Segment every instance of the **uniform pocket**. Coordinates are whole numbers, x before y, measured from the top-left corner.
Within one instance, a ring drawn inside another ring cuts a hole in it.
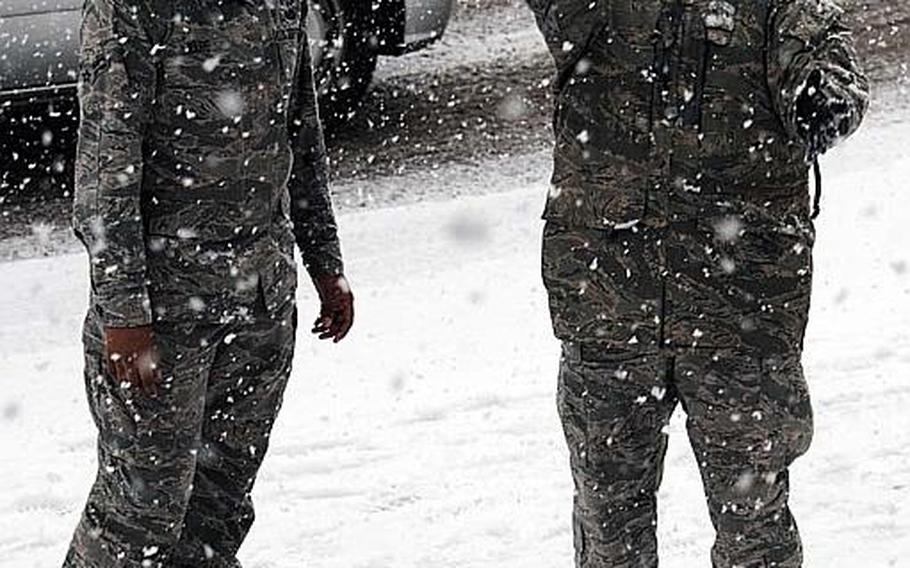
[[[803,225],[797,219],[773,218],[763,212],[741,211],[737,214],[709,216],[692,227],[679,227],[668,245],[670,260],[679,277],[675,279],[670,295],[668,325],[670,337],[679,344],[749,349],[761,353],[784,353],[800,349],[807,322],[811,292],[813,231],[810,224]]]
[[[800,143],[789,138],[775,110],[765,71],[765,13],[760,6],[711,0],[698,16],[700,31],[696,46],[691,49],[693,57],[698,57],[694,98],[685,115],[686,123],[697,127],[699,134],[698,187],[704,193],[763,197],[797,192],[806,181],[805,152]]]
[[[193,320],[216,321],[229,320],[236,316],[249,316],[255,311],[259,294],[260,277],[255,261],[255,255],[245,248],[229,242],[210,242],[188,236],[150,234],[148,238],[147,259],[150,298],[156,321],[186,321]]]
[[[661,293],[658,277],[658,263],[648,237],[638,232],[626,230],[598,230],[547,223],[544,231],[542,253],[542,277],[548,293],[551,318],[555,335],[563,341],[598,342],[605,346],[626,347],[657,343],[657,316]]]

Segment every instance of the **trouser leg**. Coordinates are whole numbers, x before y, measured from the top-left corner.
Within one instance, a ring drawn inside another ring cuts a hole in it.
[[[567,342],[563,348],[559,379],[558,408],[568,443],[575,486],[574,521],[576,564],[577,568],[652,568],[657,566],[656,499],[667,442],[666,428],[676,403],[672,389],[668,389],[666,359],[659,355],[617,356],[589,345],[581,347]]]
[[[262,321],[233,328],[220,344],[213,363],[205,403],[205,417],[190,501],[183,525],[175,568],[217,568],[240,567],[236,555],[253,522],[254,513],[250,494],[258,471],[268,447],[269,435],[279,410],[290,372],[294,348],[295,317],[292,309],[279,319]]]
[[[101,324],[90,316],[86,321],[83,337],[85,352],[85,382],[91,412],[98,429],[98,473],[63,566],[67,568],[168,568],[169,553],[178,538],[187,503],[196,460],[195,450],[201,430],[206,377],[212,351],[205,346],[209,327],[179,326],[156,329],[156,337],[162,357],[161,366],[164,383],[158,394],[152,397],[120,383],[105,371]]]
[[[716,568],[796,568],[802,565],[802,548],[797,528],[788,506],[789,489],[788,466],[807,450],[812,436],[812,417],[807,388],[798,354],[772,357],[734,352],[717,352],[679,356],[676,372],[679,393],[687,412],[689,437],[700,468],[711,517],[717,533],[711,560]]]

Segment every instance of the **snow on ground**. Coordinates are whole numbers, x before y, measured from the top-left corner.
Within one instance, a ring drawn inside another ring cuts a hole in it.
[[[404,75],[417,76],[424,74],[432,74],[461,67],[494,63],[498,60],[517,61],[547,54],[546,44],[536,26],[532,12],[520,3],[505,3],[498,5],[490,5],[481,10],[459,10],[442,38],[428,49],[409,54],[403,57],[382,58],[375,77],[379,80]]]
[[[478,186],[497,193],[343,214],[342,235],[359,306],[355,333],[341,346],[320,344],[301,333],[295,373],[255,495],[259,518],[240,557],[248,568],[424,568],[557,568],[571,566],[570,507],[571,483],[554,401],[558,346],[550,334],[544,291],[539,280],[539,214],[547,184],[539,172],[545,153],[480,165],[469,178],[458,168],[388,182],[419,185]],[[807,567],[841,568],[906,566],[910,548],[910,332],[910,258],[906,216],[910,208],[910,127],[902,120],[878,121],[825,160],[825,198],[816,251],[816,289],[805,357],[816,411],[817,434],[812,449],[793,469],[793,506],[806,542]],[[94,473],[94,433],[82,392],[79,329],[86,299],[85,261],[79,253],[0,264],[0,456],[0,567],[19,568],[59,566]],[[711,530],[681,417],[676,415],[660,502],[662,566],[673,568],[707,567]],[[312,291],[301,290],[304,323],[316,313]]]

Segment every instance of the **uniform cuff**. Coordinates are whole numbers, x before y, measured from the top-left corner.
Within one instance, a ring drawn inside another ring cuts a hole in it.
[[[151,325],[153,320],[151,306],[147,291],[144,290],[111,298],[103,298],[96,297],[94,302],[97,308],[101,321],[105,327],[116,328],[126,328],[146,326]]]
[[[303,255],[304,265],[311,278],[329,275],[340,275],[344,273],[344,267],[340,247],[336,242],[322,247],[316,250],[311,250]]]

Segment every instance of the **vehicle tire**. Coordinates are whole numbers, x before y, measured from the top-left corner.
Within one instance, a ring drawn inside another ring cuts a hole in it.
[[[357,109],[371,82],[376,65],[377,54],[372,41],[370,3],[362,0],[311,0],[307,24],[317,89],[323,121],[330,126],[348,119]]]

